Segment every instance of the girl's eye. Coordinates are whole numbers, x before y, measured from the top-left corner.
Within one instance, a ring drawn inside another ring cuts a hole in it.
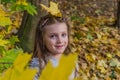
[[[57,36],[55,35],[50,35],[50,38],[55,38]]]
[[[62,37],[66,37],[67,35],[68,34],[64,33],[63,32]]]

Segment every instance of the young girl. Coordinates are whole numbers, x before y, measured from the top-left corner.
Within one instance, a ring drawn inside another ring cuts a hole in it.
[[[43,17],[42,17],[39,22],[36,29],[35,40],[34,51],[33,58],[30,65],[33,68],[37,68],[38,70],[38,72],[34,79],[34,80],[38,80],[38,76],[39,77],[41,72],[46,65],[49,60],[52,62],[53,66],[57,67],[56,66],[58,65],[60,57],[61,57],[62,53],[65,55],[68,55],[70,52],[70,48],[69,44],[70,42],[69,38],[70,30],[68,23],[66,19],[61,17],[57,17],[52,15],[47,15]],[[71,74],[71,76],[69,77],[74,78],[76,74],[75,71]]]

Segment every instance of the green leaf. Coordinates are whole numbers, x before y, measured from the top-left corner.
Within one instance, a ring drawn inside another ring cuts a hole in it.
[[[80,17],[76,16],[78,15],[73,15],[72,17],[71,15],[71,20],[80,20]]]
[[[1,55],[3,55],[0,59],[0,63],[7,63],[5,64],[1,64],[0,67],[0,72],[2,72],[6,69],[10,67],[15,60],[18,55],[18,54],[23,53],[23,50],[19,48],[15,48],[8,50],[9,51],[2,50],[5,51],[4,54]],[[1,47],[0,49],[1,51]]]
[[[77,15],[73,15],[72,17],[71,15],[71,20],[74,21],[78,22],[82,24],[85,23],[85,18],[82,18]]]
[[[17,56],[18,54],[23,52],[22,49],[17,48],[19,49],[12,48],[14,49],[11,49],[7,51],[6,52],[4,55],[4,57],[0,58],[0,62],[13,62]]]
[[[78,37],[76,38],[79,39],[83,36],[82,35],[81,33],[74,33],[74,37]]]
[[[0,46],[0,55],[4,55],[3,54],[5,50],[6,49],[2,46]]]
[[[93,36],[89,33],[87,35],[87,39],[91,40],[89,41],[93,40]]]
[[[2,3],[5,3],[16,2],[16,0],[1,0]]]
[[[36,7],[30,4],[29,4],[25,7],[25,11],[26,9],[28,13],[32,15],[37,14],[37,11],[35,9]]]
[[[13,44],[14,46],[15,42],[19,42],[19,40],[17,36],[12,36],[12,38],[11,36],[9,40],[12,46]]]
[[[112,72],[110,76],[111,79],[115,79],[116,78],[115,71],[113,69]]]

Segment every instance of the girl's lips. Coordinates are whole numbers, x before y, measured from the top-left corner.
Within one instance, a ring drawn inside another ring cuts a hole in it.
[[[62,48],[64,46],[62,45],[58,45],[54,47],[58,48]]]

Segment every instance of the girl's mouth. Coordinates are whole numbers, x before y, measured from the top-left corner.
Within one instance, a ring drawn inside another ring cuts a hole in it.
[[[61,45],[54,46],[58,49],[60,49],[64,46],[62,45]]]

